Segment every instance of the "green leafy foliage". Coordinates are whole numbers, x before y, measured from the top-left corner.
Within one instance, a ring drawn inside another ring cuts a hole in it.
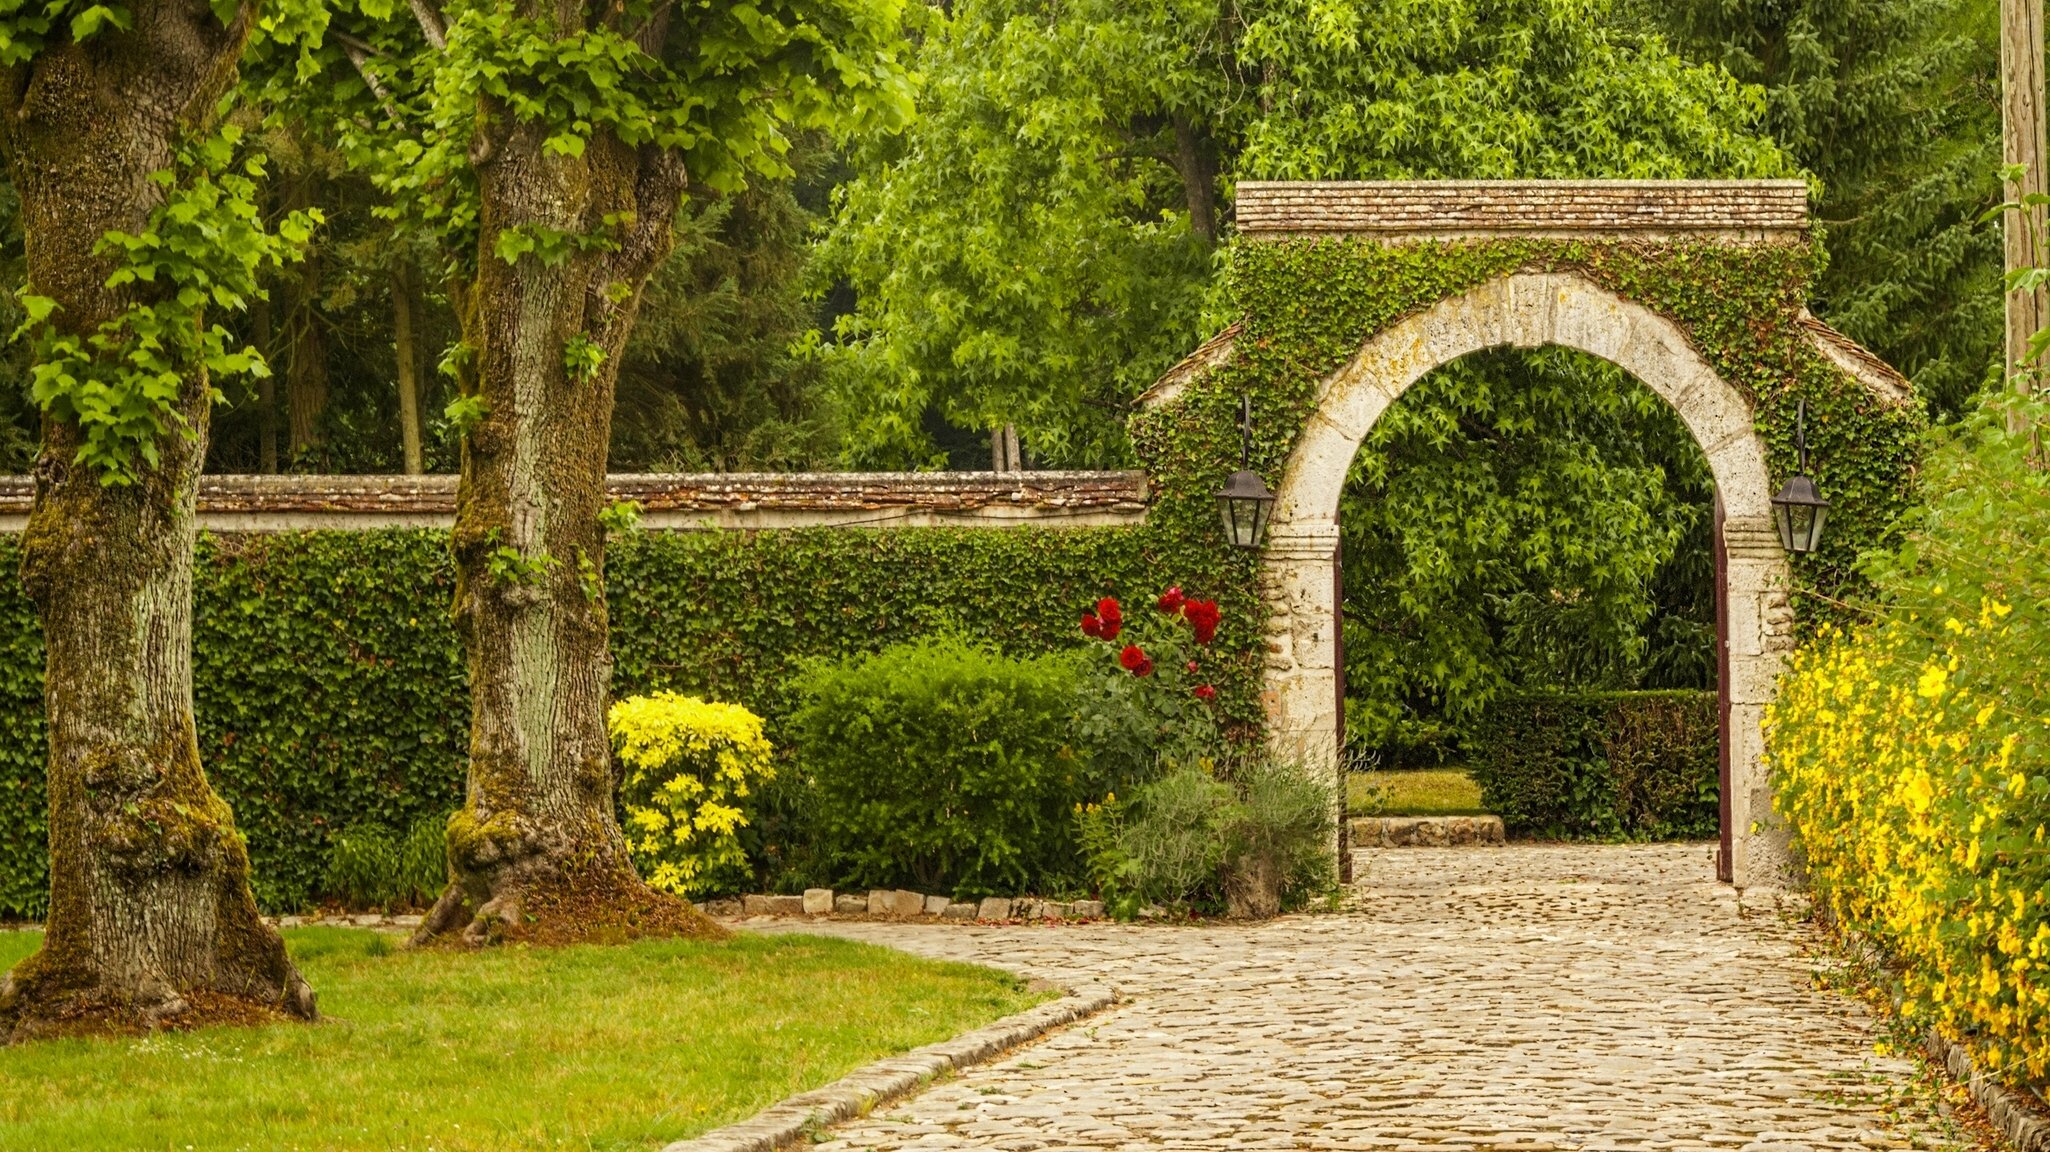
[[[193,434],[176,408],[191,379],[269,372],[261,355],[251,347],[232,348],[229,329],[205,318],[209,308],[240,312],[260,293],[258,268],[296,260],[322,215],[317,208],[288,214],[273,231],[265,226],[256,201],[257,181],[264,173],[264,158],[257,154],[240,155],[241,131],[225,123],[212,134],[178,150],[176,167],[152,174],[163,195],[143,233],[108,232],[94,249],[115,264],[106,284],[128,303],[121,312],[85,332],[59,314],[59,303],[27,286],[19,296],[26,318],[14,336],[31,338],[34,363],[30,393],[45,415],[80,429],[76,459],[110,485],[132,484],[138,473],[159,463],[161,437]]]
[[[1127,451],[1114,411],[1235,312],[1222,298],[1224,262],[1214,257],[1231,186],[1239,179],[1777,176],[1792,171],[1783,154],[1756,130],[1764,100],[1717,68],[1687,65],[1659,40],[1627,33],[1602,0],[1266,0],[1248,5],[968,0],[921,46],[918,65],[927,78],[919,118],[902,140],[874,140],[861,150],[821,257],[823,274],[852,282],[858,310],[841,321],[837,377],[849,418],[849,456],[858,463],[902,467],[931,457],[927,410],[967,429],[1013,424],[1044,460],[1067,464],[1118,461]]]
[[[1717,696],[1708,692],[1658,691],[1535,695],[1499,698],[1482,717],[1469,744],[1471,775],[1481,787],[1483,807],[1502,818],[1513,833],[1565,839],[1685,839],[1714,837],[1719,829]]]
[[[1561,348],[1532,353],[1484,352],[1434,372],[1382,415],[1356,458],[1339,513],[1345,548],[1348,726],[1352,739],[1410,760],[1437,756],[1497,694],[1523,684],[1619,689],[1637,687],[1649,676],[1695,674],[1691,687],[1713,683],[1706,659],[1673,665],[1712,644],[1712,601],[1658,579],[1688,551],[1707,557],[1712,479],[1702,455],[1668,403],[1611,365]],[[1705,584],[1707,564],[1693,574]]]
[[[1982,0],[1636,0],[1645,23],[1667,31],[1686,55],[1719,65],[1765,92],[1764,129],[1818,180],[1817,214],[1824,223],[1830,258],[1815,287],[1816,312],[1908,375],[1938,419],[1954,419],[1996,371],[2002,339],[2000,226],[1980,215],[2000,199],[1999,36],[1997,6]]]
[[[352,826],[331,838],[325,882],[326,892],[353,908],[388,910],[407,907],[425,907],[438,897],[448,881],[444,818],[421,818],[400,838],[383,825],[368,823]]]
[[[462,800],[471,703],[460,643],[447,612],[455,587],[445,532],[380,530],[202,537],[195,582],[195,696],[202,760],[249,843],[258,900],[271,911],[293,911],[325,898],[330,841],[336,832],[361,823],[406,830],[455,808]],[[1144,597],[1167,559],[1133,529],[886,530],[812,529],[764,533],[636,533],[612,542],[606,564],[617,696],[671,689],[742,703],[765,718],[776,744],[786,745],[798,671],[809,656],[837,659],[943,631],[972,636],[1022,656],[1071,650],[1085,643],[1069,614],[1048,605],[1088,605],[1105,592]],[[0,770],[0,915],[38,916],[48,895],[42,640],[32,606],[15,582],[0,583]],[[753,816],[742,837],[759,883],[766,887],[805,863],[811,827],[797,800]],[[18,542],[0,537],[0,570],[18,563]],[[1220,640],[1243,627],[1228,619]]]
[[[1068,814],[1077,800],[1093,790],[1087,766],[1068,740],[1080,669],[1070,654],[1017,660],[959,640],[923,640],[843,662],[816,666],[799,678],[803,702],[791,718],[797,756],[818,799],[820,847],[835,886],[910,887],[967,897],[1058,887],[1073,867]]]
[[[1269,888],[1267,912],[1299,907],[1328,890],[1333,876],[1333,792],[1303,764],[1254,750],[1242,754],[1169,762],[1160,773],[1125,796],[1107,794],[1101,802],[1077,805],[1074,816],[1076,840],[1087,877],[1113,916],[1127,920],[1151,904],[1173,913],[1218,912],[1227,906],[1227,894],[1239,889],[1241,907],[1246,893]]]

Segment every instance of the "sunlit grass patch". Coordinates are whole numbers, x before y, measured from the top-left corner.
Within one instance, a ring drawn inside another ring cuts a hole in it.
[[[1355,815],[1425,816],[1485,814],[1478,784],[1462,769],[1379,772],[1356,772],[1348,775],[1348,811]]]
[[[993,970],[921,960],[883,948],[810,936],[742,936],[720,942],[646,941],[626,946],[415,952],[395,948],[393,938],[363,929],[303,928],[285,933],[293,957],[320,995],[324,1024],[208,1030],[123,1039],[52,1041],[0,1050],[0,1147],[15,1152],[46,1149],[377,1150],[651,1149],[749,1115],[787,1095],[826,1083],[869,1061],[957,1034],[1046,998]],[[38,946],[34,933],[0,933],[0,970]]]

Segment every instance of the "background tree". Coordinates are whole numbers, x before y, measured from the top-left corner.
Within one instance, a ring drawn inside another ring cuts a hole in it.
[[[676,930],[693,924],[688,907],[648,890],[635,875],[614,817],[614,779],[604,721],[610,683],[604,580],[604,477],[618,367],[648,278],[671,250],[673,226],[687,186],[718,194],[739,193],[750,175],[788,176],[786,130],[887,131],[908,113],[909,81],[893,57],[902,35],[898,0],[795,0],[767,5],[553,4],[529,0],[464,0],[441,9],[424,0],[403,12],[380,1],[339,8],[302,53],[267,56],[268,94],[283,104],[316,102],[320,118],[335,128],[340,152],[390,196],[389,217],[431,220],[439,234],[462,340],[445,359],[461,394],[447,411],[461,438],[462,478],[452,542],[458,573],[455,614],[466,645],[473,698],[468,804],[449,824],[450,887],[420,930],[423,938],[459,931],[470,940]],[[338,81],[311,95],[293,80],[323,70]]]
[[[1719,65],[1767,93],[1764,127],[1819,184],[1815,209],[1830,257],[1813,305],[1819,314],[1908,375],[1936,418],[1953,419],[1997,371],[2002,337],[2000,224],[1983,218],[2000,201],[1999,0],[1646,0],[1639,17],[1673,36],[1685,55]]]
[[[980,429],[1014,421],[1043,460],[1072,465],[1123,463],[1122,414],[1155,376],[1222,323],[1216,239],[1230,228],[1229,190],[1238,178],[1784,177],[1795,169],[1759,128],[1765,99],[1714,65],[1688,64],[1624,10],[1580,0],[1269,0],[1249,5],[968,0],[920,50],[927,84],[919,122],[902,138],[861,149],[822,255],[822,271],[845,278],[857,299],[831,355],[853,461],[884,466],[917,465],[935,453],[930,418]],[[1708,482],[1697,448],[1660,400],[1616,371],[1579,356],[1507,354],[1473,358],[1435,374],[1385,416],[1359,457],[1343,507],[1349,684],[1356,735],[1379,746],[1435,745],[1506,685],[1703,683],[1710,602],[1692,594],[1683,546],[1707,551]]]
[[[245,845],[199,764],[192,709],[190,650],[195,494],[217,375],[262,369],[206,316],[206,308],[240,309],[255,291],[255,265],[284,258],[286,245],[260,228],[252,200],[259,162],[236,155],[234,131],[211,131],[255,13],[252,6],[157,0],[101,6],[65,1],[0,12],[0,139],[20,205],[27,278],[22,300],[33,351],[32,390],[43,416],[35,498],[24,539],[22,578],[42,620],[46,647],[52,897],[43,946],[0,983],[0,1038],[17,1039],[57,1030],[315,1013],[315,1001],[251,896]],[[303,240],[306,220],[295,218],[286,231]]]

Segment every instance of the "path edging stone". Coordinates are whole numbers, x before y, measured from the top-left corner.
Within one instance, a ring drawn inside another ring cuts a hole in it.
[[[2015,1152],[2050,1152],[2050,1108],[2029,1093],[2010,1086],[1978,1069],[1967,1048],[1945,1037],[1933,1027],[1927,1031],[1923,1043],[1925,1052],[1947,1075],[1961,1086]],[[1813,913],[1836,930],[1843,949],[1857,961],[1884,974],[1898,988],[1898,967],[1892,957],[1874,938],[1832,916],[1826,904],[1814,904]]]
[[[807,1142],[818,1129],[860,1116],[880,1105],[918,1091],[944,1073],[981,1064],[1059,1028],[1098,1013],[1118,1001],[1114,988],[1092,983],[1069,989],[1065,996],[952,1038],[867,1065],[828,1085],[784,1099],[747,1120],[666,1145],[660,1152],[772,1152]]]
[[[2017,1152],[2050,1152],[2050,1111],[1993,1077],[1979,1071],[1967,1050],[1932,1030],[1926,1042],[1929,1055],[1966,1089],[1972,1098]]]

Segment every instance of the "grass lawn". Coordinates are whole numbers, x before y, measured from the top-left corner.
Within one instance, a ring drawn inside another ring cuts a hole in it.
[[[613,947],[412,953],[367,929],[305,928],[285,932],[291,954],[318,992],[326,1023],[239,1030],[218,1028],[137,1038],[53,1041],[0,1049],[0,1150],[390,1150],[649,1149],[743,1118],[791,1093],[821,1085],[879,1057],[946,1038],[1049,998],[989,969],[924,961],[878,947],[806,936],[739,936],[724,942],[660,941]],[[0,932],[0,971],[35,949],[36,934]]]
[[[1386,772],[1359,772],[1348,775],[1348,812],[1358,815],[1423,816],[1487,814],[1482,806],[1479,786],[1462,769]],[[1374,804],[1377,792],[1385,803],[1377,809]]]

